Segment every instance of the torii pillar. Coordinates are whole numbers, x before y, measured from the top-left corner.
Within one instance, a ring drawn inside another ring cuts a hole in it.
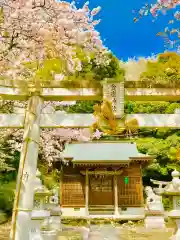
[[[33,208],[34,192],[34,181],[36,177],[36,173],[38,156],[39,145],[40,135],[40,117],[41,111],[43,104],[43,100],[39,96],[35,96],[30,97],[28,105],[25,116],[24,129],[23,143],[20,160],[18,176],[17,180],[16,193],[13,212],[12,223],[12,227],[10,237],[11,240],[29,240],[29,233],[31,221],[31,212]]]

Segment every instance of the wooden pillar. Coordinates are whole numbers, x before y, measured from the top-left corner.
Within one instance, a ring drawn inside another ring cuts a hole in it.
[[[59,200],[60,206],[62,206],[62,202],[63,192],[63,171],[62,169],[60,174],[60,178],[59,182],[60,180],[59,185]]]
[[[119,215],[118,206],[118,192],[117,179],[117,175],[114,175],[114,215],[117,216]]]
[[[86,169],[85,182],[85,201],[86,215],[89,215],[88,204],[89,206],[89,180],[88,169]]]
[[[142,174],[142,166],[140,163],[140,194],[141,202],[141,206],[144,206],[144,200],[143,191],[143,187]]]

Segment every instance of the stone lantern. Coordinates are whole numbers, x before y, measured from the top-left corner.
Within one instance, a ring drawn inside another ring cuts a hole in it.
[[[42,183],[40,179],[41,175],[41,173],[37,170],[36,176],[36,180],[34,181],[36,181],[35,185],[36,185],[34,193],[34,210],[44,210],[49,202],[50,196],[52,196],[52,192],[49,191],[46,187],[42,185]]]
[[[50,209],[48,209],[48,207],[50,196],[52,196],[52,192],[51,192],[46,188],[42,185],[42,183],[40,179],[41,175],[39,171],[37,170],[36,174],[36,178],[34,181],[34,207],[32,211],[31,218],[31,224],[30,239],[33,240],[43,240],[50,239],[54,240],[56,236],[56,233],[49,228],[45,232],[41,229],[44,222],[48,221],[48,220],[50,217]]]
[[[161,194],[168,196],[172,196],[173,200],[173,210],[169,212],[168,216],[175,221],[177,226],[177,230],[176,234],[175,234],[173,239],[178,240],[180,239],[180,178],[179,180],[180,173],[176,170],[174,170],[171,175],[172,175],[172,181],[168,183],[166,187],[163,189],[163,193]]]

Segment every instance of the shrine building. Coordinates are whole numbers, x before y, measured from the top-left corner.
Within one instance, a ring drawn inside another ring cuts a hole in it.
[[[62,216],[67,217],[99,217],[97,216],[131,219],[142,219],[144,216],[144,202],[142,176],[142,167],[149,163],[152,159],[152,157],[139,153],[135,143],[125,142],[94,141],[90,142],[76,142],[67,145],[63,153],[64,159],[70,161],[69,165],[63,167],[63,171],[60,183],[60,202],[62,209]]]

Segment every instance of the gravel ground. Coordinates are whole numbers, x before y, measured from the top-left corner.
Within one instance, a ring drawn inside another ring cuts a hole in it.
[[[91,240],[152,240],[156,239],[161,240],[170,240],[172,236],[174,230],[173,228],[154,230],[148,230],[143,227],[139,226],[135,227],[136,226],[118,226],[114,227],[111,225],[101,225],[103,226],[91,225],[90,229],[83,227],[64,227],[67,229],[61,234],[60,235],[58,240]],[[5,223],[7,224],[0,225],[0,240],[9,240],[10,223]],[[84,238],[83,238],[79,236],[84,235]]]
[[[163,240],[170,240],[173,234],[174,229],[173,228],[154,230],[148,230],[143,227],[127,226],[118,226],[114,227],[109,225],[98,226],[96,225],[90,227],[90,229],[84,228],[79,227],[79,232],[81,232],[84,237],[83,239],[94,240],[156,240],[154,239]],[[77,232],[74,232],[74,236],[76,235],[77,237],[71,237],[73,236],[72,229],[69,228],[68,231],[70,235],[69,236],[68,240],[73,240],[78,239],[76,240],[80,240],[83,238],[78,238],[77,234],[78,229],[73,229]],[[59,240],[64,240],[65,238],[60,237]],[[65,236],[63,232],[62,235],[64,235]]]
[[[8,240],[9,238],[10,227],[11,225],[10,226],[11,223],[12,222],[4,224],[1,224],[0,227],[0,240]]]

